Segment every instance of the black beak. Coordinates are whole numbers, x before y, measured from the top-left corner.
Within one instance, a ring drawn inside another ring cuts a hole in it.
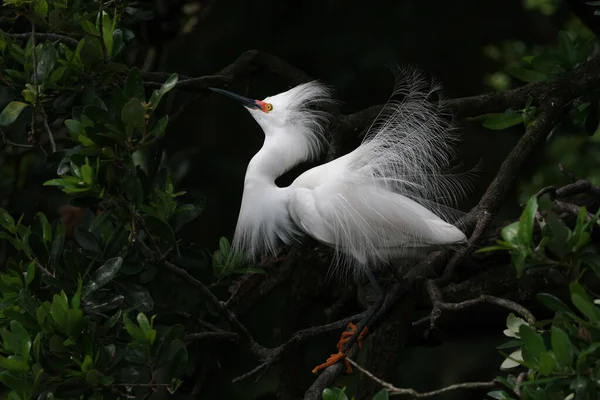
[[[222,94],[231,98],[237,101],[247,108],[254,109],[260,109],[260,105],[258,104],[256,100],[245,97],[225,90],[216,88],[208,87],[211,91]]]

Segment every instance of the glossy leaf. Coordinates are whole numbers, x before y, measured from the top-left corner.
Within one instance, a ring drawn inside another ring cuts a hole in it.
[[[534,227],[536,213],[538,208],[537,197],[535,195],[530,197],[521,216],[519,223],[518,239],[520,243],[530,246],[532,242],[533,229]]]
[[[556,326],[552,326],[551,331],[551,341],[552,349],[556,358],[556,360],[561,367],[562,368],[570,368],[572,365],[574,357],[574,352],[573,347],[567,333],[563,330]]]
[[[347,396],[342,389],[334,387],[332,388],[327,388],[323,390],[322,396],[322,400],[348,400]]]
[[[84,249],[91,252],[99,254],[101,253],[101,250],[97,240],[93,233],[89,232],[87,229],[82,226],[77,226],[74,230],[76,240],[79,245]]]
[[[546,350],[543,338],[532,328],[527,325],[521,325],[519,328],[519,335],[523,342],[523,357],[525,362],[535,365],[539,363],[540,358]]]
[[[505,241],[510,243],[514,243],[517,241],[519,228],[519,221],[512,223],[504,227],[501,232],[501,236]]]
[[[125,86],[123,92],[127,99],[136,99],[140,101],[140,103],[145,100],[145,89],[142,76],[140,70],[136,68],[132,68],[129,73],[126,79]]]
[[[497,130],[503,130],[519,124],[523,122],[523,115],[520,113],[513,113],[509,114],[501,113],[492,113],[483,121],[482,126],[488,129]]]
[[[97,290],[105,285],[113,279],[117,274],[124,260],[120,257],[116,257],[106,261],[103,265],[96,270],[83,290],[83,299],[87,298]]]
[[[595,322],[600,321],[600,314],[598,308],[594,304],[582,285],[576,282],[572,282],[570,286],[571,295],[571,299],[573,303],[581,313],[583,313],[590,321]]]
[[[123,108],[121,112],[121,118],[124,123],[133,127],[140,127],[144,126],[145,122],[145,115],[146,111],[141,101],[137,99],[131,99]]]
[[[29,107],[29,105],[25,103],[17,101],[11,101],[0,113],[0,126],[8,126],[15,122],[25,108]]]
[[[178,81],[178,74],[171,74],[167,80],[163,83],[161,87],[153,92],[150,98],[149,102],[151,109],[156,109],[162,98],[166,93],[175,87]]]
[[[548,77],[548,75],[544,73],[535,70],[517,67],[507,67],[506,70],[509,74],[525,82],[529,83],[540,82],[545,81]]]

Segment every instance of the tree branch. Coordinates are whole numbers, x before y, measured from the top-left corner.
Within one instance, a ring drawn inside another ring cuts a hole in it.
[[[437,320],[442,316],[442,310],[456,311],[460,310],[484,303],[490,303],[508,309],[517,313],[523,317],[528,323],[533,324],[536,320],[532,313],[526,308],[519,304],[510,300],[488,295],[480,295],[479,297],[457,303],[447,303],[443,301],[441,291],[433,280],[429,280],[426,285],[427,291],[430,297],[433,307],[433,309],[430,315],[417,321],[413,322],[413,328],[430,322],[430,329],[433,329]]]
[[[74,38],[68,36],[50,33],[34,33],[34,38],[41,40],[50,40],[69,45],[75,48],[78,44],[78,40]],[[3,33],[6,37],[17,40],[28,40],[32,35],[31,31],[26,33],[15,34],[9,33]]]
[[[379,384],[388,391],[390,396],[399,395],[409,395],[415,398],[423,398],[435,396],[451,391],[462,389],[490,389],[497,386],[499,382],[495,380],[487,382],[470,382],[451,385],[443,388],[428,392],[419,392],[411,388],[398,388],[393,385],[378,378],[373,374],[356,363],[353,359],[347,358],[350,363],[351,364],[364,374]]]

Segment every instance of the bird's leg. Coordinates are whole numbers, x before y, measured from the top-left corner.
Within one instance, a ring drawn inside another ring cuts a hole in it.
[[[369,309],[368,313],[358,324],[353,335],[345,342],[342,351],[345,353],[352,347],[357,340],[362,339],[366,335],[368,326],[372,324],[376,319],[378,313],[384,303],[385,297],[385,293],[377,280],[371,270],[367,269],[367,276],[376,293],[377,298],[374,304]]]
[[[375,277],[371,271],[367,269],[367,275],[377,295],[377,300],[370,308],[368,314],[359,322],[358,326],[352,323],[349,323],[346,331],[342,333],[341,337],[337,345],[338,352],[332,355],[322,364],[314,368],[312,372],[315,373],[323,369],[335,364],[342,359],[344,359],[349,349],[358,341],[359,347],[362,348],[362,340],[368,331],[368,325],[372,323],[383,305],[385,298],[383,290]],[[352,369],[348,361],[344,360],[345,361],[347,373],[352,373]]]

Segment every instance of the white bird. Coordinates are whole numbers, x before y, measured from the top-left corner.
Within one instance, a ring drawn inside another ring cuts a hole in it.
[[[303,233],[331,247],[343,262],[335,264],[359,275],[367,275],[379,290],[370,271],[416,249],[466,242],[466,235],[450,222],[460,214],[454,208],[458,198],[465,193],[466,183],[454,174],[447,174],[454,160],[457,137],[448,118],[444,115],[443,100],[433,104],[427,98],[439,88],[426,81],[416,69],[401,70],[393,96],[403,95],[402,100],[388,102],[358,148],[343,156],[308,170],[299,176],[288,187],[278,187],[275,182],[277,178],[300,163],[317,159],[326,149],[324,129],[330,115],[314,108],[331,102],[330,89],[317,82],[301,84],[285,92],[258,101],[220,89],[210,89],[240,101],[264,131],[265,138],[262,148],[250,161],[245,175],[243,197],[232,245],[233,251],[246,253],[251,261],[276,253],[281,243],[290,244]]]

